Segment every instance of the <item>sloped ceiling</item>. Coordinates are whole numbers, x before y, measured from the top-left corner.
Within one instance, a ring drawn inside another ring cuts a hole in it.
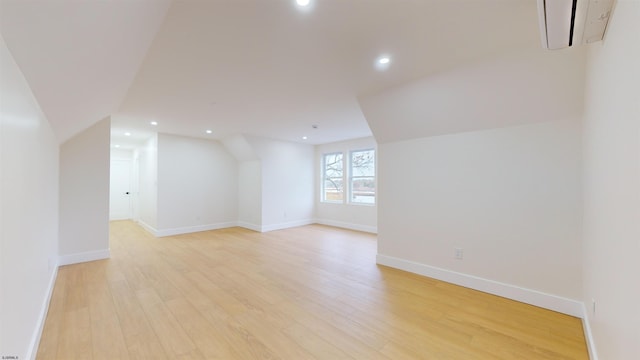
[[[55,0],[0,0],[0,31],[8,47],[28,82],[41,108],[51,124],[60,142],[64,142],[77,133],[117,111],[168,9],[169,0],[102,1],[86,0],[61,1]]]
[[[480,61],[441,72],[360,98],[360,105],[379,144],[416,138],[557,120],[576,120],[583,108],[585,61],[585,48],[576,48],[571,50],[551,52],[541,49],[522,50],[497,56],[485,61]]]
[[[125,131],[138,135],[156,131],[189,136],[222,139],[241,133],[291,141],[319,144],[373,135],[380,139],[399,139],[414,135],[429,136],[436,120],[427,109],[414,104],[409,114],[397,100],[399,95],[421,103],[437,103],[440,112],[459,109],[459,92],[466,88],[463,81],[442,94],[437,86],[426,92],[429,82],[443,75],[519,54],[532,54],[539,46],[536,0],[312,0],[311,7],[302,9],[292,0],[177,0],[170,3],[154,1],[79,1],[75,0],[33,1],[2,0],[2,34],[62,142],[107,115],[112,115],[112,138],[118,140]],[[518,71],[544,72],[548,62],[540,51],[532,61],[522,63]],[[376,68],[375,61],[382,54],[391,55],[392,63],[384,72]],[[463,122],[445,131],[466,131],[478,125]],[[526,86],[527,77],[518,82],[501,82],[505,85]],[[551,78],[541,86],[554,85]],[[498,65],[491,70],[501,73]],[[429,118],[428,124],[417,120]]]

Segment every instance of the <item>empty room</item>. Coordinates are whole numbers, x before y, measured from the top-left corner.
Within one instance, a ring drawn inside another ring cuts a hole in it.
[[[636,359],[640,358],[640,142],[640,0],[0,0],[0,358],[7,359]]]

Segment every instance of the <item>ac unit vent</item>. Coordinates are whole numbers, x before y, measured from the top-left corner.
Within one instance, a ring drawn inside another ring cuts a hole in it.
[[[614,0],[538,0],[539,23],[543,48],[551,49],[559,49],[578,44],[587,44],[603,40],[612,12]]]

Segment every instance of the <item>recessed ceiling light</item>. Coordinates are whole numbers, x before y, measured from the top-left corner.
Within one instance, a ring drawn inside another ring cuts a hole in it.
[[[131,133],[129,132],[125,132],[124,135],[127,136],[131,136]]]
[[[310,2],[310,0],[296,0],[296,3],[300,6],[308,6]]]
[[[121,145],[116,145],[118,144],[114,145],[115,148],[119,148],[120,146]]]
[[[212,130],[206,130],[207,135],[208,134],[212,134]]]
[[[151,121],[150,124],[154,126],[157,126],[158,124],[159,123],[155,121]]]
[[[375,63],[375,67],[379,70],[385,70],[390,66],[391,60],[390,56],[386,55],[382,55],[376,59]]]
[[[307,140],[309,138],[307,136],[303,136],[302,138],[303,140]]]

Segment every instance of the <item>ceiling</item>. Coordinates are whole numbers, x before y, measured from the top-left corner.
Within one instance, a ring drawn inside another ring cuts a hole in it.
[[[0,0],[0,31],[8,47],[30,86],[42,110],[51,124],[60,143],[106,117],[118,111],[154,37],[164,18],[170,1],[95,1],[85,0],[63,1]]]
[[[105,1],[77,0],[0,0],[0,28],[3,37],[61,143],[107,116],[112,116],[112,141],[126,141],[125,132],[131,132],[130,142],[156,131],[187,136],[223,139],[240,133],[290,141],[318,144],[373,135],[360,105],[388,91],[442,72],[516,51],[539,48],[536,0],[313,0],[308,8],[301,8],[292,0],[169,0]],[[379,69],[374,63],[383,53],[392,57],[387,69]],[[393,122],[397,119],[387,118],[379,121]]]

